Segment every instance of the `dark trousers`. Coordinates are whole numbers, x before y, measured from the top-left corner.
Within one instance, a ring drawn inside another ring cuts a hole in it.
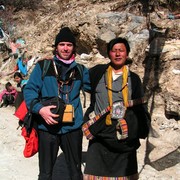
[[[13,95],[9,94],[4,94],[2,98],[4,106],[8,106],[9,104],[13,104],[14,103],[14,99]]]
[[[61,148],[65,156],[65,161],[66,159],[67,166],[69,173],[69,180],[82,180],[81,162],[82,152],[82,131],[83,130],[79,129],[62,135],[57,135],[51,134],[48,132],[43,131],[39,131],[39,172],[40,170],[39,176],[39,180],[52,180],[52,176],[53,168],[55,164],[57,158],[59,147]],[[63,177],[59,177],[59,180],[64,180]]]

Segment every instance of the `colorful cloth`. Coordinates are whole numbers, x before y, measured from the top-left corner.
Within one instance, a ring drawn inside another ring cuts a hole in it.
[[[137,180],[138,178],[138,174],[130,175],[132,176],[122,177],[104,177],[96,176],[92,175],[84,174],[84,180]]]
[[[84,134],[88,140],[92,140],[94,137],[91,132],[90,133],[89,127],[98,121],[103,114],[104,116],[104,114],[112,109],[109,105],[106,109],[105,109],[99,114],[89,120],[85,123],[84,124],[83,123],[82,130]],[[128,125],[125,119],[119,119],[118,118],[116,127],[117,139],[119,140],[126,139],[128,136]],[[127,107],[133,107],[133,106],[145,103],[145,102],[144,98],[138,98],[140,99],[129,100],[127,103]]]
[[[126,139],[128,136],[128,127],[127,123],[125,119],[119,119],[117,124],[116,127],[117,130],[119,130],[115,132],[117,132],[117,136],[118,140]]]
[[[101,116],[110,111],[111,107],[109,105],[107,108],[102,111],[102,112],[91,119],[85,123],[83,124],[82,128],[83,132],[87,139],[92,140],[94,137],[91,133],[89,129],[89,127],[95,123],[95,122],[99,120]]]

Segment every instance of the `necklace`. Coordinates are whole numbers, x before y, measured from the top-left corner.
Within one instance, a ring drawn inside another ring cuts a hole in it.
[[[128,81],[120,90],[113,90],[113,89],[108,87],[107,82],[107,78],[106,77],[108,76],[104,75],[104,80],[106,89],[111,91],[115,93],[119,93],[128,85]]]

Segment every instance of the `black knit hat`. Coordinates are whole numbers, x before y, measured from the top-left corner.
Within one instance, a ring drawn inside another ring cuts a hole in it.
[[[69,28],[70,27],[64,27],[64,29],[63,27],[57,35],[55,41],[55,45],[54,43],[55,47],[60,43],[58,42],[69,42],[73,43],[74,46],[76,46],[76,40],[73,34]]]

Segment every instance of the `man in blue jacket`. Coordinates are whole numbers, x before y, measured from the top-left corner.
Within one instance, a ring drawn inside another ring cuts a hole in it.
[[[74,112],[74,119],[72,123],[68,123],[58,122],[53,118],[58,118],[58,115],[51,112],[51,109],[56,107],[54,106],[43,106],[40,102],[35,104],[33,107],[33,112],[40,115],[38,120],[39,146],[39,180],[51,180],[54,165],[57,158],[59,146],[64,153],[71,180],[81,180],[82,178],[81,164],[82,144],[82,133],[81,128],[83,121],[83,115],[82,106],[80,100],[80,95],[81,85],[86,92],[90,92],[90,86],[89,73],[87,68],[82,65],[82,72],[79,72],[78,65],[75,60],[76,39],[71,31],[68,27],[63,27],[57,35],[55,40],[54,49],[54,55],[53,59],[50,64],[45,76],[42,78],[45,60],[39,61],[36,65],[31,74],[28,82],[24,90],[24,95],[25,101],[29,109],[31,101],[37,98],[41,97],[41,99],[58,96],[63,99],[65,103],[73,106]]]

